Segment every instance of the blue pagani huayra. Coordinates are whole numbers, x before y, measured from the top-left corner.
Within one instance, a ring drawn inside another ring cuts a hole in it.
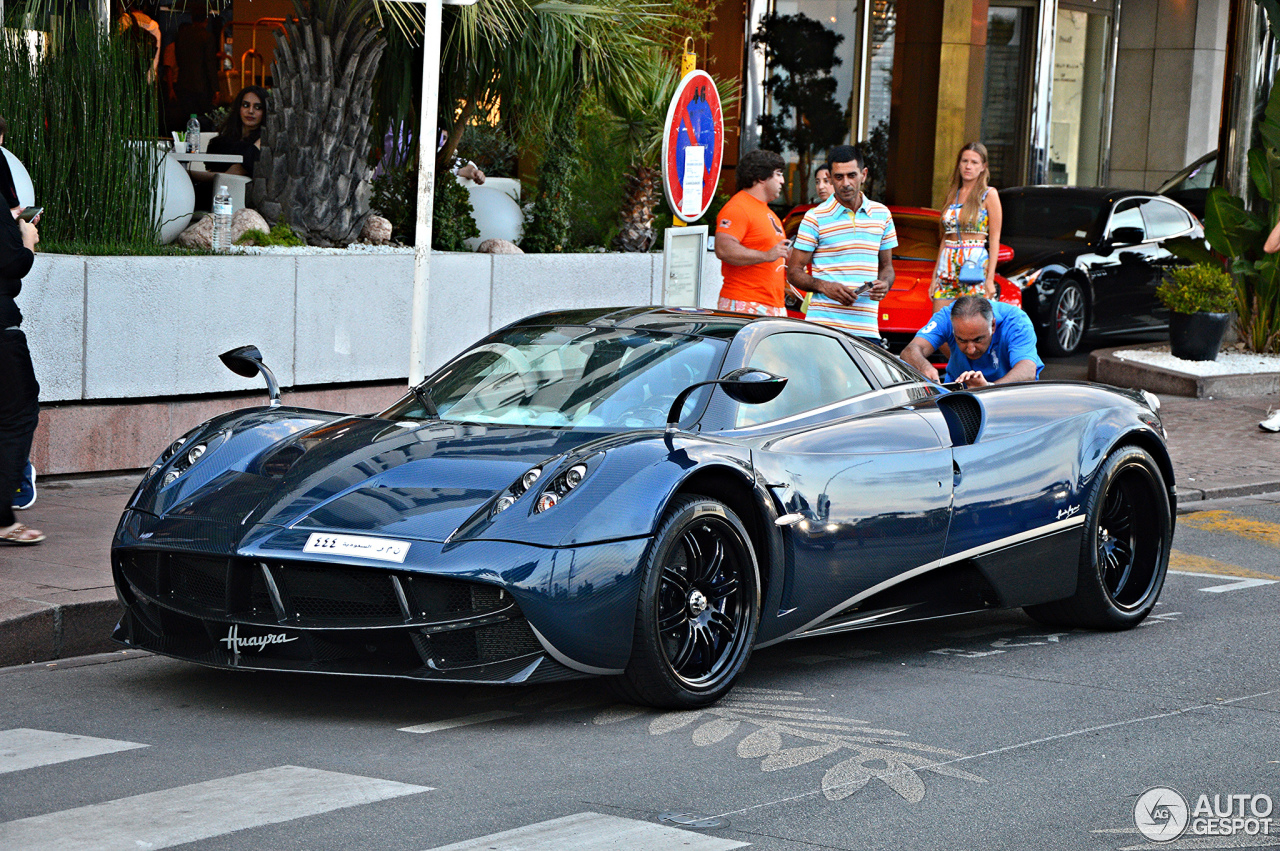
[[[271,374],[249,347],[222,356],[237,373],[267,376],[273,405],[217,416],[171,445],[144,477],[120,522],[112,553],[116,586],[126,611],[114,637],[128,645],[212,666],[406,677],[449,682],[526,683],[604,675],[631,701],[666,707],[704,706],[729,692],[754,648],[802,637],[1004,607],[1022,607],[1039,622],[1103,629],[1132,628],[1151,612],[1164,582],[1174,521],[1174,476],[1154,396],[1093,385],[1044,382],[962,391],[929,382],[894,357],[816,324],[697,310],[630,308],[542,314],[510,325],[468,349],[381,414],[354,416],[281,406]]]

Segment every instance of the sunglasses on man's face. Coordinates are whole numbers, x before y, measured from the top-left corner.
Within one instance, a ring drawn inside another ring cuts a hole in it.
[[[245,109],[249,109],[255,111],[264,111],[264,104],[256,102],[242,101],[240,104],[240,108]]]

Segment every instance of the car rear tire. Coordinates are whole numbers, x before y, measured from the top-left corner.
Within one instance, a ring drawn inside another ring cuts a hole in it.
[[[1033,619],[1046,624],[1119,631],[1136,626],[1152,611],[1163,585],[1169,560],[1173,525],[1168,491],[1158,467],[1147,452],[1133,445],[1117,449],[1103,464],[1087,501],[1076,594],[1064,600],[1024,608]]]
[[[632,655],[624,674],[609,681],[616,693],[629,702],[668,709],[692,709],[712,704],[729,691],[748,661],[759,625],[760,595],[759,571],[745,526],[727,506],[713,499],[684,495],[675,499],[662,520],[643,566],[641,593],[637,609]]]
[[[1048,327],[1043,339],[1047,353],[1053,356],[1062,357],[1074,354],[1081,346],[1088,330],[1088,311],[1084,289],[1077,281],[1064,280],[1051,300],[1048,312]]]

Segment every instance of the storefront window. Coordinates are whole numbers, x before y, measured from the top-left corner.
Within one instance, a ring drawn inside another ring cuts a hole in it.
[[[1107,79],[1111,26],[1110,15],[1060,8],[1057,12],[1049,140],[1048,183],[1063,185],[1096,185],[1102,180],[1103,142],[1105,138]]]
[[[1029,7],[993,6],[988,9],[987,47],[981,137],[988,150],[992,185],[1003,187],[1020,184],[1026,181],[1027,121],[1029,112],[1028,83],[1032,76],[1032,60],[1034,40],[1034,9]]]

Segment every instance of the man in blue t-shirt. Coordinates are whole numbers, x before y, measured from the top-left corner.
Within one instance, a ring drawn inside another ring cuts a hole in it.
[[[1032,322],[1020,308],[1000,302],[993,303],[980,296],[964,296],[935,314],[903,351],[902,358],[932,380],[942,380],[928,358],[945,343],[951,351],[945,380],[960,382],[967,388],[983,387],[989,384],[1036,380],[1044,366],[1036,351],[1036,338]]]

